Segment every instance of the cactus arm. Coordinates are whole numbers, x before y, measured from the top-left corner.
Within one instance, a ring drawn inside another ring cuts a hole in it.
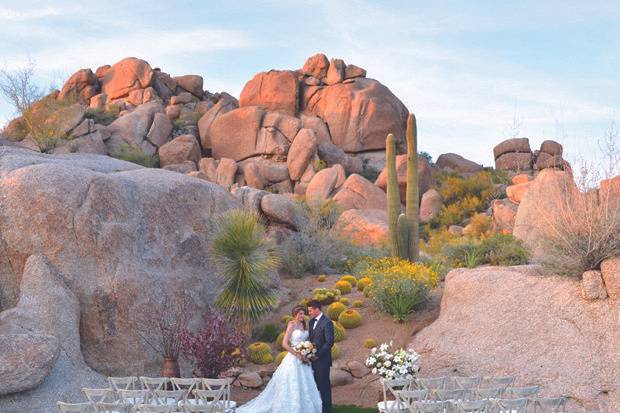
[[[387,180],[387,208],[389,236],[389,242],[392,255],[397,257],[398,253],[397,224],[398,219],[401,210],[399,189],[396,171],[396,158],[394,138],[392,134],[388,134],[386,141],[386,150]]]
[[[419,188],[418,165],[417,136],[417,125],[415,115],[410,113],[407,120],[407,130],[406,134],[407,142],[407,176],[406,199],[406,216],[408,220],[409,234],[408,240],[409,250],[407,255],[411,261],[417,261],[419,258]]]

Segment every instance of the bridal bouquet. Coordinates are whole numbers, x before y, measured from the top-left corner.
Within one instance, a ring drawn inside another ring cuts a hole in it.
[[[386,343],[372,349],[370,354],[365,363],[366,366],[371,369],[372,373],[380,376],[385,379],[392,380],[390,379],[404,378],[410,380],[419,372],[420,368],[421,359],[420,355],[411,349],[399,349],[391,352],[392,342]]]
[[[309,359],[313,358],[316,354],[317,351],[315,347],[312,342],[308,341],[304,341],[294,346],[293,349],[300,354],[308,359]]]

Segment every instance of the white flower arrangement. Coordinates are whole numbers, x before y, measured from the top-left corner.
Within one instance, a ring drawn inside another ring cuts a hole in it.
[[[411,380],[419,372],[421,365],[421,358],[419,354],[412,349],[399,349],[391,351],[393,343],[391,342],[389,344],[384,343],[377,347],[371,349],[370,354],[365,363],[374,375],[378,375],[385,379],[392,380],[390,379],[404,378]]]
[[[294,351],[309,359],[315,356],[317,351],[314,345],[309,341],[305,341],[298,344],[293,347]]]

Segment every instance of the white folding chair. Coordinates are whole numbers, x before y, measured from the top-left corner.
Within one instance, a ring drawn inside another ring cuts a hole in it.
[[[131,405],[148,404],[151,397],[151,393],[147,390],[128,390],[120,389],[117,393],[121,402]]]
[[[566,413],[565,407],[566,403],[566,398],[562,397],[555,398],[540,398],[535,400],[535,411],[538,413]]]
[[[185,412],[196,412],[219,413],[225,413],[226,409],[223,402],[224,389],[220,389],[218,390],[194,390],[193,392],[197,398],[196,400],[188,400],[180,403]]]
[[[427,391],[425,390],[402,390],[398,392],[398,396],[397,400],[399,401],[399,405],[402,405],[401,411],[403,410],[408,411],[413,404],[414,406],[416,401],[423,401],[426,399]]]
[[[183,400],[187,400],[192,393],[196,389],[202,389],[203,380],[199,378],[171,378],[172,385],[174,390],[180,390],[184,392]]]
[[[448,404],[444,402],[430,401],[423,401],[419,402],[415,402],[415,405],[410,407],[410,413],[446,413],[448,406]]]
[[[380,413],[398,413],[402,410],[406,410],[407,406],[401,404],[398,398],[398,393],[403,390],[411,390],[413,386],[413,381],[405,379],[397,379],[389,380],[386,379],[382,380],[383,390],[383,400],[376,405]]]
[[[152,393],[152,398],[153,404],[164,405],[169,405],[176,406],[182,401],[186,400],[185,390],[157,390]]]
[[[497,377],[486,377],[483,381],[486,388],[501,388],[505,389],[509,387],[512,387],[515,381],[516,377],[514,376],[499,376]]]
[[[502,399],[496,400],[496,413],[527,413],[527,409],[529,401],[529,399],[525,398],[519,399]]]
[[[495,400],[501,398],[504,391],[504,388],[480,388],[473,391],[477,398],[481,400]]]
[[[222,398],[226,411],[226,412],[235,411],[237,405],[236,401],[231,400],[231,384],[232,380],[228,378],[217,379],[207,378],[203,378],[202,381],[203,389],[208,390],[218,390],[223,388],[224,392]]]
[[[478,388],[482,379],[479,377],[460,377],[456,376],[452,378],[456,386],[455,389],[469,390],[473,390]]]
[[[95,404],[95,412],[100,413],[131,413],[132,409],[132,406],[123,403],[117,402],[99,402]]]
[[[439,389],[433,392],[431,397],[437,401],[455,401],[453,402],[460,401],[466,399],[467,391],[462,389],[441,390]]]
[[[140,381],[145,389],[153,392],[157,390],[165,390],[167,385],[169,382],[169,378],[159,378],[143,377],[139,377]]]
[[[528,386],[526,387],[511,387],[507,388],[505,392],[504,391],[505,397],[503,398],[533,398],[537,396],[540,391],[540,386]]]
[[[84,395],[88,401],[92,404],[103,402],[112,402],[115,400],[115,396],[114,391],[110,388],[101,389],[89,388],[82,388],[81,390]]]
[[[419,389],[423,389],[429,391],[438,390],[438,389],[442,390],[446,388],[446,381],[447,381],[446,377],[440,377],[436,378],[420,378],[416,379],[416,383]]]
[[[64,413],[90,413],[93,408],[93,404],[89,402],[87,403],[66,403],[58,401],[57,406],[59,412]]]
[[[110,383],[110,387],[117,392],[120,390],[136,390],[136,385],[139,378],[131,376],[132,377],[108,377],[108,382]]]
[[[160,413],[174,413],[175,410],[175,406],[169,405],[142,404],[140,404],[135,407],[136,412]]]
[[[466,400],[462,400],[455,403],[456,407],[456,413],[486,413],[490,412],[492,406],[490,402],[486,400],[478,400],[472,401]]]

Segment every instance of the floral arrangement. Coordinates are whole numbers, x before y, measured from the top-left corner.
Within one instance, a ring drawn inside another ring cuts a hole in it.
[[[388,380],[404,378],[410,380],[419,372],[421,365],[421,358],[419,354],[412,349],[398,349],[392,352],[392,342],[388,343],[384,343],[377,347],[372,348],[370,354],[365,363],[366,366],[371,369],[372,373]]]
[[[314,345],[309,341],[304,341],[294,346],[293,349],[300,354],[305,357],[309,359],[313,358],[316,354],[317,351]]]

